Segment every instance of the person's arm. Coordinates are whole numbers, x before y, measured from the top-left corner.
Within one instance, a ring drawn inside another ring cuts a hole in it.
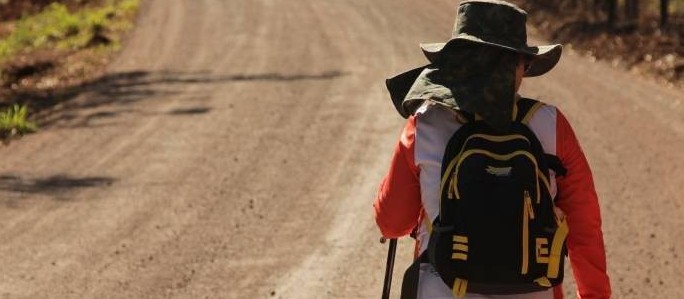
[[[564,115],[558,110],[557,115],[557,154],[567,171],[567,176],[557,178],[559,194],[557,205],[566,215],[569,227],[569,233],[567,243],[569,254],[574,276],[577,283],[577,289],[578,298],[585,299],[606,299],[611,297],[611,289],[607,270],[603,236],[601,228],[601,218],[599,205],[590,168],[573,130]]]
[[[416,121],[412,115],[408,121],[396,146],[394,152],[389,170],[380,185],[374,205],[375,217],[376,222],[383,236],[387,238],[397,238],[409,234],[417,224],[421,208],[420,186],[419,179],[419,168],[415,165],[414,154],[415,131]]]

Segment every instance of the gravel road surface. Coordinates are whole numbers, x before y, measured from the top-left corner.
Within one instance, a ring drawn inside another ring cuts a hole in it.
[[[54,125],[0,150],[0,298],[376,298],[380,296],[387,246],[379,244],[371,208],[376,186],[385,170],[403,122],[391,105],[384,88],[384,78],[425,62],[416,44],[446,40],[450,35],[456,1],[362,0],[187,0],[146,0],[126,47],[100,84],[56,109]],[[684,252],[684,195],[684,94],[566,50],[560,65],[545,77],[524,81],[522,94],[560,106],[574,126],[592,165],[601,202],[608,258],[615,298],[684,298]],[[412,256],[411,240],[400,240],[394,291],[399,290],[400,274]],[[573,282],[567,281],[566,293],[573,293]]]

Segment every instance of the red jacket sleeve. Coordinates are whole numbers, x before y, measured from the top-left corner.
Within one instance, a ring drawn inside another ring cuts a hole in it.
[[[611,289],[606,266],[606,261],[603,237],[601,227],[601,218],[599,205],[590,168],[582,150],[570,125],[564,115],[558,110],[557,117],[557,154],[567,170],[567,176],[557,178],[559,194],[557,205],[566,214],[569,227],[569,233],[567,243],[571,263],[578,290],[578,298],[585,299],[606,299],[611,297]]]
[[[419,172],[414,159],[414,151],[416,120],[412,115],[408,121],[396,146],[393,154],[389,170],[380,185],[374,204],[375,220],[383,236],[389,238],[397,238],[409,234],[418,223],[419,216],[422,205],[420,193]]]

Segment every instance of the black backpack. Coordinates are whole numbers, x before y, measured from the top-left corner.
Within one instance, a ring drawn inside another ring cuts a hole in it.
[[[534,100],[522,98],[517,101],[517,115],[508,132],[502,134],[494,130],[482,121],[461,113],[464,124],[450,138],[445,151],[441,174],[441,198],[439,215],[430,228],[430,239],[427,251],[413,264],[415,274],[407,272],[406,276],[415,275],[417,285],[417,263],[430,262],[445,283],[450,287],[457,298],[465,295],[466,291],[483,294],[510,294],[527,293],[546,289],[561,283],[563,278],[563,266],[566,253],[565,240],[569,230],[563,216],[556,214],[554,200],[550,195],[549,169],[553,169],[558,175],[565,175],[565,170],[557,157],[544,153],[541,143],[528,126],[529,119],[544,104]],[[415,294],[416,290],[407,290]]]

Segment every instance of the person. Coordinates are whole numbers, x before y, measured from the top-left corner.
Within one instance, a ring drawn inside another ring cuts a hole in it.
[[[396,108],[401,115],[408,118],[394,151],[388,171],[380,184],[374,204],[375,220],[384,238],[397,238],[411,234],[416,238],[416,259],[426,252],[431,236],[430,232],[440,213],[442,193],[442,175],[447,143],[471,119],[482,121],[495,132],[505,132],[515,125],[516,114],[523,99],[518,93],[523,77],[539,76],[551,70],[560,60],[562,45],[527,46],[526,12],[511,3],[497,0],[464,1],[459,4],[452,38],[446,43],[420,44],[430,64],[407,72],[387,80],[387,85]],[[585,299],[611,298],[611,288],[607,271],[599,205],[590,168],[572,128],[563,113],[555,106],[538,102],[524,122],[539,140],[545,154],[557,157],[565,172],[562,176],[551,169],[548,174],[548,192],[553,196],[555,217],[567,225],[567,251],[577,285],[577,297]],[[454,298],[458,288],[446,284],[432,263],[419,261],[419,275],[416,298]],[[556,299],[564,297],[560,284],[551,287],[520,293],[498,293],[494,287],[484,292],[471,291],[470,287],[458,290],[466,298],[497,298],[516,299],[521,298]]]

